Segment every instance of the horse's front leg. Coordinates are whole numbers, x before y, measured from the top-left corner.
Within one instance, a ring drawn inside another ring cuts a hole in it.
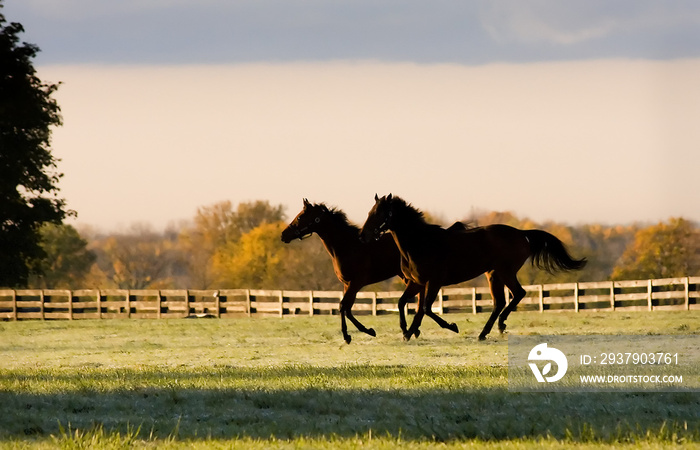
[[[519,303],[525,296],[526,292],[517,279],[516,274],[510,274],[502,277],[506,285],[513,295],[512,299],[499,315],[498,322],[499,332],[504,333],[506,328],[506,321],[510,313],[516,308]]]
[[[411,337],[415,335],[417,338],[420,334],[419,328],[421,324],[424,315],[423,310],[419,308],[414,316],[412,323],[407,332],[404,333],[404,340],[409,341]]]
[[[366,327],[356,319],[352,313],[352,306],[354,305],[359,288],[350,283],[346,289],[343,298],[340,303],[341,324],[341,328],[345,342],[349,344],[351,341],[351,336],[347,333],[346,317],[355,325],[358,330],[375,337],[376,333],[374,329]]]
[[[485,340],[499,315],[505,306],[505,296],[504,289],[505,285],[500,276],[500,275],[493,271],[485,274],[489,283],[491,293],[493,300],[493,310],[483,329],[478,338],[480,341]]]
[[[346,316],[345,310],[344,310],[343,306],[343,302],[345,298],[345,296],[344,296],[340,303],[339,309],[340,313],[341,321],[341,331],[344,339],[346,343],[350,343],[352,338],[351,337],[347,331]]]
[[[406,303],[418,293],[421,293],[422,298],[422,286],[419,285],[409,280],[405,289],[402,295],[399,299],[398,304],[400,324],[400,327],[405,340],[409,340],[411,336],[407,330],[407,324],[405,314],[405,309]]]
[[[430,302],[424,302],[420,305],[423,309],[424,314],[435,321],[441,328],[446,328],[456,333],[460,332],[456,323],[449,323],[441,317],[432,311],[432,305],[440,291],[441,285],[433,283],[432,285],[432,289],[434,293]]]
[[[408,336],[415,335],[417,338],[420,334],[419,328],[426,312],[431,310],[432,305],[436,298],[439,291],[440,285],[436,285],[438,288],[434,288],[434,284],[429,283],[424,286],[423,293],[420,297],[417,310],[411,326],[408,331]]]
[[[456,323],[449,323],[441,317],[432,311],[432,305],[431,304],[429,308],[425,310],[425,314],[436,322],[440,327],[448,329],[456,333],[460,333],[458,327]]]

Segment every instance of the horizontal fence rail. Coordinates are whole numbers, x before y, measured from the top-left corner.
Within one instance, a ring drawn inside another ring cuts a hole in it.
[[[41,290],[22,290],[0,289],[0,320],[54,320],[132,318],[150,319],[200,317],[226,318],[257,315],[300,315],[337,314],[343,293],[339,291],[301,291],[234,289],[210,290],[180,290],[176,289],[156,290],[98,289],[64,290],[47,289]],[[666,279],[567,283],[524,286],[527,293],[517,309],[522,311],[641,310],[699,310],[700,276]],[[492,311],[492,298],[488,287],[446,288],[441,290],[432,309],[438,313],[479,313]],[[397,302],[403,291],[360,292],[352,311],[357,314],[375,315],[399,312]]]

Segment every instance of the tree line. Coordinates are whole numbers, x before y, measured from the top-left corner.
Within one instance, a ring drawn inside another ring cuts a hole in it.
[[[199,208],[194,218],[187,222],[158,233],[146,224],[135,225],[122,232],[105,233],[89,228],[76,229],[72,225],[47,223],[40,229],[42,249],[46,256],[28,279],[27,288],[125,288],[134,289],[157,288],[188,288],[192,289],[255,288],[299,290],[341,290],[342,286],[334,274],[330,257],[317,236],[287,244],[281,243],[280,235],[289,219],[283,206],[261,200],[234,205],[227,201]],[[622,225],[610,226],[594,224],[572,226],[555,222],[537,223],[508,212],[487,212],[463,220],[472,227],[501,223],[525,229],[538,228],[551,232],[562,240],[577,257],[585,256],[589,262],[584,270],[574,273],[550,274],[526,264],[518,274],[523,285],[559,282],[662,278],[700,275],[700,228],[693,222],[676,217],[653,225]],[[376,290],[399,289],[403,286],[397,278],[372,286]],[[463,286],[485,285],[485,277],[478,277]]]

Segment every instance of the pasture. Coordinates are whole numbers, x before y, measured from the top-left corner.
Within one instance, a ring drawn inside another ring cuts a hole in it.
[[[342,342],[338,316],[213,319],[32,321],[0,322],[0,447],[9,448],[129,448],[133,447],[202,448],[460,448],[479,446],[490,448],[588,448],[609,447],[649,448],[699,445],[700,439],[700,393],[510,393],[507,384],[507,337],[495,333],[482,343],[476,339],[487,315],[447,314],[461,326],[458,336],[426,321],[420,338],[403,343],[396,315],[364,316],[363,321],[378,331],[376,339],[358,333],[350,346]],[[521,334],[700,334],[700,313],[696,311],[599,311],[550,313],[516,312],[508,319],[511,332]]]

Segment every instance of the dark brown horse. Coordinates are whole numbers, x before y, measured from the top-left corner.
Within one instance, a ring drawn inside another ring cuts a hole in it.
[[[578,260],[572,258],[562,242],[551,234],[542,230],[521,230],[505,225],[497,225],[460,229],[453,227],[447,229],[426,222],[421,212],[398,197],[390,195],[381,198],[375,197],[375,202],[361,231],[361,238],[366,241],[380,239],[384,231],[389,231],[402,254],[402,271],[408,280],[424,287],[424,300],[405,338],[408,339],[417,332],[424,314],[430,314],[431,307],[441,287],[466,281],[486,272],[494,304],[493,311],[479,336],[479,340],[484,340],[498,317],[500,333],[505,331],[507,318],[526,294],[517,278],[516,274],[529,257],[537,267],[551,272],[555,270],[577,270],[586,266],[585,258]],[[506,307],[504,286],[510,290],[513,298]]]
[[[350,223],[342,211],[328,207],[323,204],[311,204],[304,198],[302,211],[295,217],[281,235],[282,241],[286,243],[309,236],[315,232],[319,236],[332,259],[335,273],[344,287],[344,294],[340,303],[341,327],[344,339],[347,343],[351,343],[351,336],[347,333],[346,316],[360,331],[376,337],[375,329],[367,328],[354,317],[352,310],[358,292],[365,286],[397,276],[407,282],[401,270],[401,255],[392,238],[388,235],[367,243],[360,241],[359,236],[360,228]],[[404,312],[406,302],[423,291],[422,287],[408,281],[406,288],[399,301],[400,323],[402,331],[406,332],[406,322]]]

